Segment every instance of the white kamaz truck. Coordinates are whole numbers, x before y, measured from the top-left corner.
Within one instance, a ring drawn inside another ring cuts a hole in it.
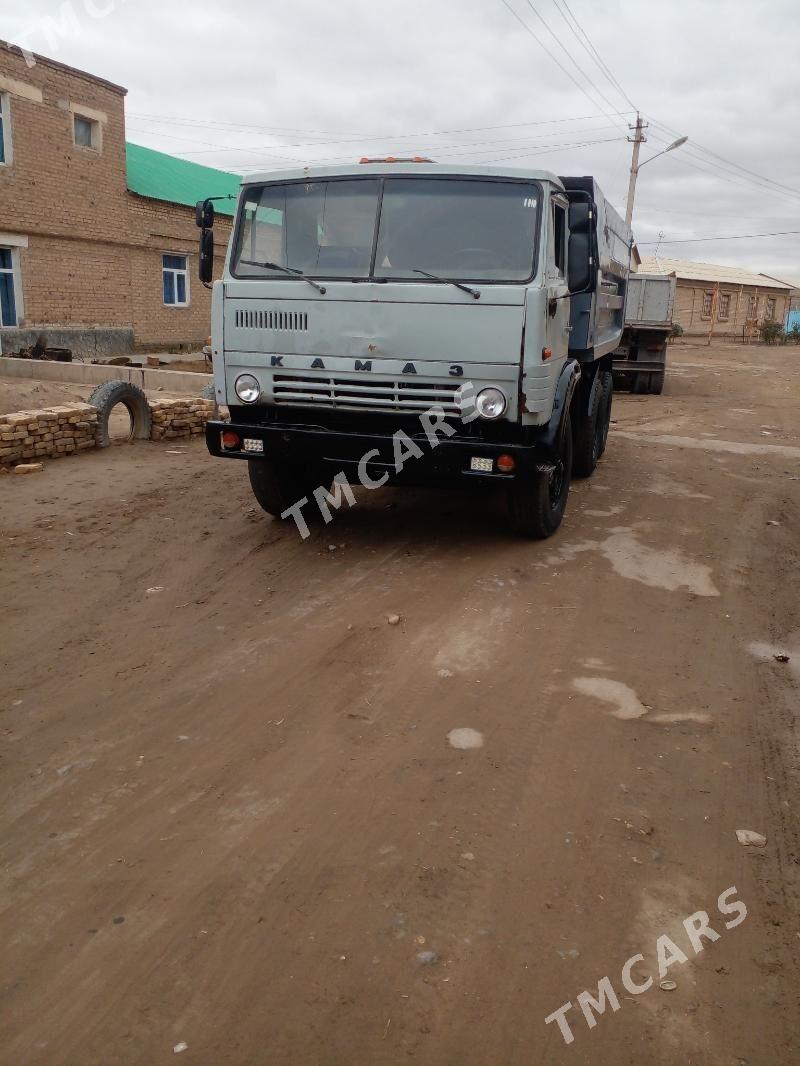
[[[307,168],[249,177],[242,187],[223,276],[212,285],[212,348],[216,399],[230,410],[230,421],[210,421],[205,439],[213,456],[246,460],[256,501],[271,515],[294,518],[301,529],[317,510],[328,520],[331,508],[355,500],[350,485],[495,483],[505,490],[513,527],[524,536],[547,537],[560,527],[572,476],[590,476],[606,446],[612,399],[612,354],[621,339],[632,235],[590,177],[559,177],[545,171],[457,165],[388,158],[341,167]],[[209,199],[196,205],[201,235],[200,277],[208,285],[213,273],[213,203]]]

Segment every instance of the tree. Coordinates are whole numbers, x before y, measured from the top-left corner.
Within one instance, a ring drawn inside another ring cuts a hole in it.
[[[771,345],[780,342],[784,340],[784,331],[780,323],[772,320],[765,320],[758,328],[759,334],[764,343]]]

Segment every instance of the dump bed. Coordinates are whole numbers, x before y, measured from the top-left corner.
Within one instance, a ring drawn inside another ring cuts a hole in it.
[[[592,212],[591,227],[594,246],[587,250],[594,261],[595,275],[590,291],[571,296],[571,318],[570,355],[582,361],[593,362],[612,352],[620,343],[624,327],[624,311],[632,242],[631,230],[605,198],[595,179],[590,176],[576,177],[560,176],[570,204],[570,227],[573,231],[577,221],[579,229],[582,208],[586,197],[591,198]],[[572,255],[574,232],[569,246]]]
[[[674,303],[676,281],[675,277],[654,274],[634,273],[629,275],[625,313],[625,325],[667,329],[671,327]]]

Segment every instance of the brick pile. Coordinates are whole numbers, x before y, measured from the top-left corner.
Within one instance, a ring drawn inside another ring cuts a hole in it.
[[[25,460],[60,457],[94,448],[96,444],[97,421],[98,413],[94,407],[81,403],[72,403],[40,410],[17,412],[0,416],[0,465],[11,466]]]
[[[160,399],[151,402],[152,418],[151,440],[156,441],[191,437],[204,433],[206,422],[214,417],[214,400],[199,398],[188,399]]]

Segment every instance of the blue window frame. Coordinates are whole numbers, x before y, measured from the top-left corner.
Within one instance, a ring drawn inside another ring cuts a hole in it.
[[[0,248],[0,326],[7,327],[12,327],[18,324],[16,307],[17,303],[15,289],[15,276],[13,256],[11,249],[7,248]]]
[[[166,306],[189,306],[189,287],[187,263],[187,257],[183,255],[164,254],[162,258],[163,301]]]

